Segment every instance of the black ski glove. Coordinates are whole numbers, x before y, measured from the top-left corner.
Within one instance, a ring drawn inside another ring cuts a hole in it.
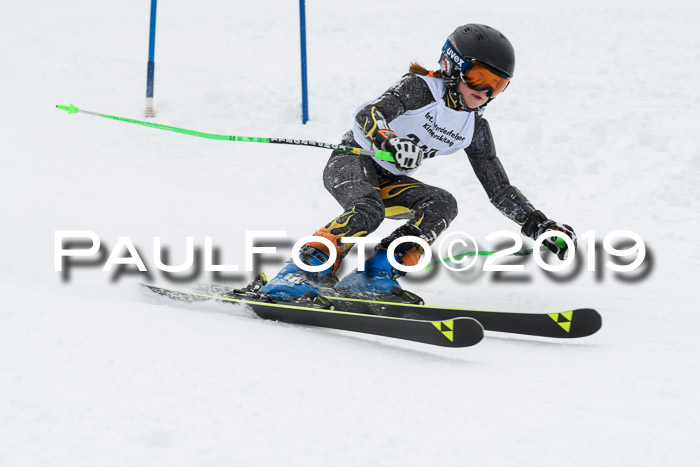
[[[547,218],[540,210],[532,212],[524,224],[521,231],[523,234],[535,240],[541,235],[547,231],[552,230],[558,231],[568,236],[573,242],[575,250],[577,243],[577,237],[572,227],[566,224],[561,224],[552,220]],[[551,251],[556,254],[560,260],[566,259],[568,252],[568,247],[564,242],[556,237],[549,237],[542,242]]]
[[[391,153],[394,159],[394,163],[397,168],[402,171],[408,172],[415,169],[421,165],[423,157],[423,151],[412,140],[397,136],[393,131],[387,130],[379,130],[375,139],[375,143],[380,149]]]

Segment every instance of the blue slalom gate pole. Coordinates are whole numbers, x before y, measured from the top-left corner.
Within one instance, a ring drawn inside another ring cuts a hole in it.
[[[151,0],[150,26],[149,45],[149,49],[147,69],[147,81],[146,102],[145,117],[154,117],[153,97],[154,85],[154,66],[155,68],[154,59],[155,45],[156,23],[156,18],[157,0]]]
[[[299,0],[300,16],[301,63],[302,94],[302,123],[306,124],[308,120],[308,99],[307,76],[307,65],[306,42],[306,30],[305,7],[305,0]]]

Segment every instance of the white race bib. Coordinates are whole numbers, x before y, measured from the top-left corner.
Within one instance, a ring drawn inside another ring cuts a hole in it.
[[[425,76],[419,76],[427,83],[435,101],[419,109],[407,111],[389,123],[390,128],[399,136],[410,139],[422,149],[424,154],[424,162],[436,156],[449,155],[469,146],[473,137],[476,112],[458,111],[447,107],[444,102],[445,85],[442,79]],[[363,149],[371,149],[371,142],[363,136],[361,128],[355,121],[353,128],[354,138]],[[381,166],[394,175],[408,175],[414,173],[416,169],[410,172],[400,171],[392,162],[374,160]],[[363,108],[377,99],[362,104],[355,112],[354,116]]]

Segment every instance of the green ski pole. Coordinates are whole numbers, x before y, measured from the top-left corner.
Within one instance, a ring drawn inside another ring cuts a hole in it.
[[[465,257],[482,256],[490,256],[495,254],[500,251],[469,251],[453,256],[452,258],[448,257],[443,259],[442,262],[452,262],[461,259]],[[527,249],[523,250],[520,250],[510,254],[507,256],[522,256],[529,255],[533,254],[534,249]],[[432,266],[432,264],[429,264],[424,268],[429,270]],[[543,246],[539,251],[547,251],[547,248]]]
[[[380,160],[395,162],[390,152],[368,150],[347,146],[314,141],[278,138],[276,138],[224,135],[208,133],[165,125],[99,113],[80,109],[72,104],[67,106],[61,105],[56,105],[56,108],[67,111],[70,114],[78,113],[101,117],[163,130],[204,138],[217,140],[247,142],[261,143],[284,144],[317,147],[335,150],[374,157]]]

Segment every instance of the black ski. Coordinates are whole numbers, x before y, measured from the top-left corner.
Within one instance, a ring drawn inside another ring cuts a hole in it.
[[[458,317],[435,320],[416,319],[397,316],[382,316],[375,314],[368,314],[348,309],[337,309],[336,303],[321,296],[317,296],[290,303],[277,302],[267,297],[255,298],[235,295],[227,296],[181,291],[143,284],[147,290],[172,299],[189,302],[208,300],[216,300],[228,303],[245,303],[261,318],[296,324],[314,326],[383,336],[446,347],[466,347],[474,345],[483,339],[483,326],[476,320],[469,317]]]
[[[575,309],[557,313],[529,313],[490,311],[443,307],[437,307],[414,304],[352,298],[348,297],[325,295],[328,299],[333,300],[338,309],[349,311],[396,317],[415,319],[438,320],[454,319],[460,317],[467,317],[476,319],[481,323],[485,330],[509,333],[556,338],[574,338],[588,336],[598,331],[602,326],[602,317],[596,310],[588,308]]]

